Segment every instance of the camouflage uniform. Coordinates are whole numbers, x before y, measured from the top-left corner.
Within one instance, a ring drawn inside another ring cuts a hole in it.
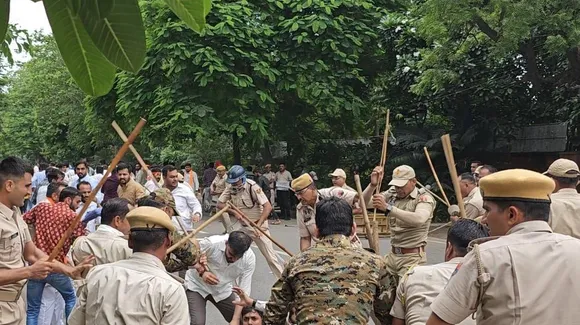
[[[183,271],[187,271],[189,267],[195,265],[198,261],[200,256],[200,252],[197,246],[192,242],[196,239],[192,239],[173,251],[163,262],[168,273]],[[165,188],[162,188],[155,191],[150,195],[152,199],[173,209],[176,214],[177,212],[174,199],[169,189]],[[176,231],[172,233],[172,239],[173,243],[176,243],[183,238],[186,234],[180,234]]]
[[[296,308],[296,324],[367,324],[372,311],[373,302],[379,297],[381,290],[379,280],[386,271],[385,265],[382,258],[359,248],[352,247],[348,237],[341,235],[332,235],[323,238],[312,247],[290,259],[281,277],[272,288],[271,298],[267,305],[264,317],[264,324],[284,324],[290,304]]]

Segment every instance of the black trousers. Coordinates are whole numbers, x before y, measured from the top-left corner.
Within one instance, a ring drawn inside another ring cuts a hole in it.
[[[277,198],[277,202],[280,207],[281,211],[281,218],[289,220],[291,216],[291,198],[292,192],[290,191],[283,191],[277,190],[276,192]]]

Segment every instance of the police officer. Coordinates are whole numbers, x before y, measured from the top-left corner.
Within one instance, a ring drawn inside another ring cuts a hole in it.
[[[297,220],[300,239],[300,250],[304,251],[310,247],[312,240],[316,240],[315,208],[320,199],[334,196],[343,199],[352,206],[358,199],[357,192],[347,191],[337,187],[317,190],[315,183],[309,174],[304,174],[292,181],[291,186],[294,193],[300,202],[297,207]],[[355,237],[357,241],[359,237]]]
[[[520,169],[513,169],[494,173],[481,180],[480,185],[483,195],[490,235],[500,237],[475,246],[466,256],[460,268],[431,306],[432,312],[427,325],[457,324],[475,312],[477,325],[528,324],[577,324],[580,317],[580,284],[577,280],[580,273],[580,241],[573,237],[553,233],[547,222],[550,214],[550,196],[555,186],[553,180],[536,172]]]
[[[228,172],[227,181],[228,184],[219,199],[217,208],[221,210],[225,207],[226,202],[230,201],[243,212],[250,219],[269,234],[268,216],[272,210],[272,206],[260,187],[252,180],[247,179],[245,170],[242,166],[233,165]],[[250,236],[256,244],[267,261],[270,268],[275,276],[279,278],[282,272],[283,268],[273,248],[272,242],[265,236],[248,224],[238,215],[236,211],[230,209],[228,213],[236,218],[237,222],[232,222],[233,226],[233,230],[240,230]]]
[[[386,257],[386,262],[388,274],[382,281],[384,286],[388,287],[383,302],[375,306],[375,315],[385,324],[390,324],[391,320],[390,312],[395,296],[396,288],[400,278],[414,265],[426,263],[425,247],[427,242],[428,231],[436,204],[433,197],[428,193],[419,192],[416,186],[417,181],[414,170],[410,166],[402,165],[393,170],[392,179],[389,184],[390,188],[386,191],[379,194],[373,195],[383,170],[381,167],[375,167],[371,175],[371,182],[362,194],[366,203],[372,198],[372,206],[385,213],[388,217],[390,230],[392,251]]]
[[[386,271],[381,257],[351,245],[350,240],[357,232],[353,219],[352,209],[347,202],[336,197],[321,200],[317,205],[315,220],[319,241],[311,248],[290,259],[282,276],[273,287],[270,300],[267,304],[263,324],[284,324],[291,305],[296,308],[296,324],[367,324],[372,311],[373,302],[381,295],[380,278]]]
[[[468,246],[471,241],[489,236],[486,228],[473,220],[461,219],[452,225],[448,232],[444,258],[445,262],[433,265],[418,266],[414,267],[404,275],[397,289],[396,299],[390,314],[394,317],[392,325],[410,325],[425,324],[430,316],[430,305],[440,292],[442,291],[452,275],[459,265],[468,251]],[[463,325],[470,325],[475,323],[470,317],[460,324]]]
[[[475,177],[472,173],[462,173],[459,177],[460,192],[464,202],[466,218],[480,222],[485,212],[483,208],[483,199],[481,195],[479,187],[477,185],[477,181]],[[457,221],[460,214],[459,206],[455,205],[451,205],[448,209],[452,221]]]
[[[72,325],[99,324],[165,324],[190,325],[190,319],[186,294],[181,284],[170,276],[166,271],[162,263],[171,244],[171,233],[175,231],[175,227],[167,213],[162,210],[151,207],[139,207],[126,214],[131,227],[129,238],[129,245],[133,250],[133,254],[129,259],[97,266],[89,273],[86,279],[86,284],[79,288],[79,300],[69,319],[68,324]]]
[[[1,231],[0,244],[0,324],[13,325],[24,325],[26,321],[26,306],[22,290],[28,279],[44,279],[51,273],[62,273],[72,278],[77,278],[81,273],[89,268],[93,258],[82,261],[76,269],[56,261],[46,263],[47,255],[36,247],[32,240],[26,224],[22,218],[20,209],[24,204],[25,196],[31,196],[33,168],[21,159],[14,157],[8,157],[0,162],[0,227]],[[29,267],[24,263],[29,262]]]
[[[580,195],[576,189],[579,179],[580,171],[577,164],[573,161],[566,159],[558,159],[552,163],[548,169],[544,174],[553,179],[556,185],[554,192],[551,196],[551,210],[549,223],[554,232],[572,236],[576,238],[580,238]]]

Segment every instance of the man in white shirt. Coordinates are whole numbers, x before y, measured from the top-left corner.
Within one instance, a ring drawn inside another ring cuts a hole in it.
[[[292,176],[290,172],[286,170],[286,166],[285,163],[280,163],[279,167],[279,171],[276,173],[275,178],[276,197],[277,203],[281,210],[282,219],[290,220],[291,214],[291,200],[290,183],[292,180]]]
[[[171,165],[167,165],[162,169],[162,173],[164,180],[164,187],[170,190],[175,200],[178,213],[179,216],[173,216],[172,219],[178,230],[182,230],[180,223],[177,218],[181,219],[182,223],[187,231],[191,231],[195,222],[198,222],[202,216],[202,208],[200,203],[191,190],[184,183],[179,183],[178,178],[179,174],[177,168]]]
[[[78,183],[76,188],[81,192],[82,196],[82,200],[76,212],[79,213],[82,209],[85,204],[89,204],[89,208],[85,212],[81,218],[82,221],[87,213],[98,208],[97,203],[93,202],[87,202],[88,199],[92,190],[92,187],[90,183],[85,181],[80,181],[82,182]],[[97,216],[97,218],[88,222],[86,228],[90,233],[95,232],[98,225],[100,224],[101,218]]]
[[[150,169],[152,177],[154,177],[157,182],[157,184],[155,183],[153,179],[148,178],[148,179],[144,186],[151,193],[159,189],[163,186],[162,173],[161,168],[156,166],[155,166]]]
[[[69,182],[69,186],[72,187],[78,188],[79,183],[83,181],[88,182],[91,186],[91,188],[95,188],[99,182],[88,174],[88,163],[85,161],[80,161],[76,163],[75,168],[76,175],[71,178]],[[100,204],[103,198],[103,193],[98,192],[96,198],[98,203]]]
[[[187,271],[185,281],[185,285],[192,325],[206,325],[206,304],[208,300],[213,303],[227,322],[231,322],[235,315],[238,320],[241,315],[242,307],[232,304],[237,299],[232,290],[234,284],[250,295],[252,275],[255,269],[255,256],[250,247],[252,240],[249,236],[240,231],[235,231],[228,235],[213,236],[195,241],[200,250],[206,256],[207,262],[203,262],[203,256],[201,264],[197,264],[195,268]]]

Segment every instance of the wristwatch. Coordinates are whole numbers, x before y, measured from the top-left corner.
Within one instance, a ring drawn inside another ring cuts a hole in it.
[[[393,205],[389,203],[387,203],[387,205],[385,213],[387,215],[392,211],[393,207]]]

